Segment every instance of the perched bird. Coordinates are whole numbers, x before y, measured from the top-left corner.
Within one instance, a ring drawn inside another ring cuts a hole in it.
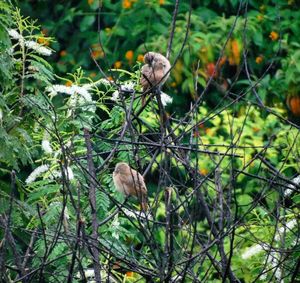
[[[141,83],[144,92],[152,88],[153,87],[160,89],[164,83],[165,83],[169,76],[169,71],[171,67],[171,65],[169,61],[166,57],[159,53],[153,52],[147,52],[144,57],[144,61],[145,65],[142,66],[141,73],[142,74],[141,79]],[[142,96],[142,103],[144,106],[145,102],[145,96]]]
[[[141,204],[142,210],[145,211],[148,209],[147,200],[147,189],[144,180],[143,176],[138,172],[130,167],[127,163],[122,162],[116,164],[115,169],[113,173],[113,178],[114,184],[117,190],[127,196],[136,196],[139,200]]]

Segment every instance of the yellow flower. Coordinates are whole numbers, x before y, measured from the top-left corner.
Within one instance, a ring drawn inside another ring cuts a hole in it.
[[[141,54],[140,53],[137,57],[137,61],[142,62],[143,62],[144,58],[145,57]]]
[[[260,11],[263,12],[265,11],[266,7],[265,5],[261,5],[259,8]]]
[[[104,53],[100,44],[98,43],[94,44],[93,43],[91,47],[93,51],[92,52],[92,57],[95,59],[102,58],[104,57]]]
[[[255,61],[257,64],[261,64],[263,60],[263,56],[259,55],[261,56],[256,57]]]
[[[60,54],[61,57],[63,57],[67,55],[67,54],[66,50],[61,50],[59,54]]]
[[[106,27],[105,30],[107,33],[111,33],[112,29],[110,27]]]
[[[173,87],[176,87],[177,85],[175,81],[170,84],[172,88]]]
[[[122,63],[121,61],[117,61],[114,63],[114,67],[115,69],[119,69],[121,67]]]
[[[259,22],[263,21],[264,17],[262,14],[258,14],[257,17],[258,21],[261,21]]]
[[[72,86],[72,82],[71,81],[67,81],[65,84],[65,86],[69,87]]]
[[[213,136],[214,133],[212,129],[208,128],[205,129],[205,134],[209,136]]]
[[[126,52],[125,57],[128,61],[132,61],[134,54],[135,53],[131,50],[130,50]]]
[[[208,170],[204,168],[201,168],[199,171],[201,175],[207,175],[208,174]]]
[[[123,0],[122,5],[124,9],[130,9],[132,6],[132,2],[129,0]]]
[[[88,4],[91,5],[93,4],[94,0],[87,0]]]
[[[164,5],[165,4],[165,0],[158,0],[159,5]]]
[[[270,37],[272,41],[276,41],[279,37],[279,34],[277,32],[273,31],[272,31],[269,36]]]

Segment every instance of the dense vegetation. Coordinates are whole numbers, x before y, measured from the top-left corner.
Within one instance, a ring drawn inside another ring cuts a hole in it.
[[[0,207],[0,275],[3,282],[131,282],[298,282],[300,278],[299,196],[300,182],[300,141],[299,136],[300,114],[300,11],[298,1],[223,1],[193,1],[149,0],[98,1],[94,0],[56,1],[29,0],[17,2],[0,0],[0,172],[1,176]],[[172,68],[169,79],[163,89],[172,99],[167,103],[157,95],[152,95],[144,108],[141,103],[140,69],[147,50],[169,55]],[[144,174],[148,190],[149,214],[142,213],[137,199],[125,197],[116,190],[111,177],[115,164],[123,161]]]

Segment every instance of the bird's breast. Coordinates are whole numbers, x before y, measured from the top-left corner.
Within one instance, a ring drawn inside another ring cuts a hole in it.
[[[125,188],[123,183],[122,183],[120,174],[119,174],[115,172],[113,172],[113,179],[115,187],[117,190],[118,191],[125,194]]]

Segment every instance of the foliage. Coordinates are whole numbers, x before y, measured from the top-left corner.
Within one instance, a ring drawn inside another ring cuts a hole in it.
[[[92,249],[97,246],[102,277],[112,282],[161,281],[197,280],[210,282],[231,280],[229,272],[224,276],[224,252],[229,262],[228,268],[242,281],[247,282],[295,279],[299,257],[299,182],[290,180],[299,174],[299,128],[290,97],[298,97],[300,64],[297,40],[299,36],[299,13],[293,1],[280,1],[275,5],[251,1],[239,11],[239,2],[207,1],[193,7],[189,34],[185,45],[189,6],[185,0],[179,7],[170,61],[175,63],[165,92],[173,93],[173,104],[162,109],[154,96],[144,110],[141,106],[140,67],[146,50],[166,51],[171,27],[173,5],[172,1],[103,1],[100,13],[100,35],[97,30],[98,1],[83,0],[64,4],[37,1],[35,10],[43,26],[22,15],[30,13],[31,1],[20,3],[21,11],[10,4],[0,0],[0,91],[1,151],[0,156],[1,176],[0,231],[1,235],[0,256],[6,259],[5,266],[0,262],[3,281],[17,280],[25,274],[18,262],[18,257],[23,258],[32,239],[32,258],[27,256],[26,270],[32,272],[26,280],[35,280],[65,282],[69,275],[74,282],[81,282],[95,266]],[[152,219],[143,219],[136,199],[126,199],[115,190],[111,175],[114,165],[120,161],[127,162],[140,171],[149,170],[146,176]],[[95,215],[98,225],[96,246],[93,241]],[[88,134],[92,142],[92,157],[88,160]],[[96,67],[92,57],[98,61],[107,78]],[[96,188],[94,199],[91,193],[94,184]],[[164,124],[163,112],[170,125]],[[9,232],[16,239],[14,247]],[[285,108],[286,97],[290,108]],[[96,167],[91,171],[90,162]]]

